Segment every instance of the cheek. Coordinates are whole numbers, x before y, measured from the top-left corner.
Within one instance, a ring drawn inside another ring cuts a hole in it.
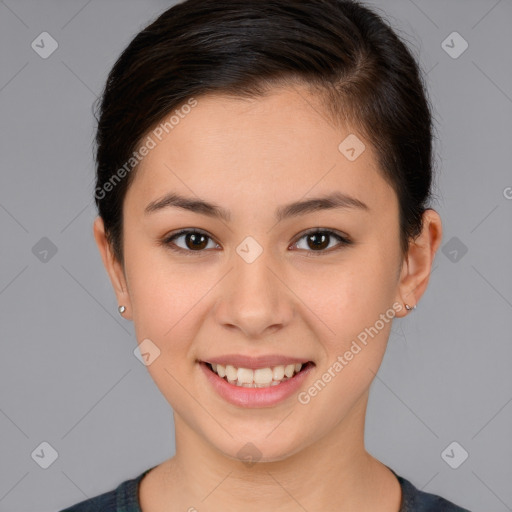
[[[301,293],[307,297],[307,304],[318,316],[326,327],[320,329],[325,334],[321,336],[326,358],[322,358],[320,375],[325,373],[325,379],[332,393],[342,395],[341,401],[348,400],[361,393],[374,377],[370,369],[376,374],[382,361],[396,311],[393,306],[396,289],[396,256],[391,248],[387,252],[381,250],[380,244],[372,243],[361,247],[342,263],[324,273],[311,276],[318,286],[304,287]],[[327,391],[318,402],[319,407],[323,401],[327,411],[329,403]],[[343,404],[339,403],[340,408],[344,408]]]
[[[137,342],[140,344],[140,352],[150,352],[150,363],[146,367],[151,377],[162,394],[171,405],[179,411],[187,409],[187,395],[183,387],[192,378],[195,367],[195,359],[192,354],[193,342],[198,326],[195,307],[205,293],[204,275],[201,282],[199,277],[192,272],[190,266],[171,265],[164,256],[154,255],[155,250],[133,250],[126,259],[126,265],[133,315],[133,320]]]
[[[330,329],[335,331],[322,339],[325,354],[317,368],[315,378],[310,387],[304,390],[298,398],[300,403],[304,404],[309,413],[324,418],[326,430],[333,426],[352,409],[358,400],[368,389],[378,371],[384,356],[395,312],[391,301],[376,297],[372,287],[368,287],[371,293],[364,292],[360,286],[352,286],[331,296],[332,302],[326,302],[323,311]]]
[[[147,368],[157,383],[164,382],[170,378],[165,369],[175,373],[178,360],[182,363],[188,359],[188,350],[194,335],[191,330],[195,326],[193,311],[194,306],[204,293],[203,287],[186,266],[171,266],[164,257],[154,257],[155,249],[149,250],[134,249],[126,252],[126,267],[135,332],[138,343],[148,339],[152,342],[148,345],[159,355]],[[167,382],[167,386],[172,382]]]
[[[328,328],[325,332],[331,334],[334,338],[355,336],[359,330],[375,322],[392,304],[396,289],[396,266],[392,256],[383,254],[378,248],[368,244],[348,254],[334,264],[322,265],[312,265],[307,269],[302,270],[293,288],[309,308],[318,315],[319,319],[323,320]]]
[[[141,330],[142,335],[147,331],[158,337],[171,336],[175,324],[189,312],[203,291],[204,285],[196,278],[191,265],[173,265],[163,249],[133,244],[126,240],[126,269],[135,327]]]

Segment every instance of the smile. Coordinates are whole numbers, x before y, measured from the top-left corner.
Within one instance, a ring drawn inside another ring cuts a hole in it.
[[[235,356],[226,358],[216,358],[209,361],[198,361],[203,374],[214,392],[224,400],[238,407],[273,407],[286,400],[300,391],[309,375],[316,365],[312,361],[289,360],[284,364],[279,364],[283,358],[275,357],[249,358]]]
[[[264,388],[278,385],[287,380],[292,378],[302,370],[302,369],[310,363],[300,363],[253,369],[249,368],[237,367],[229,364],[225,365],[213,363],[206,363],[209,369],[231,385],[249,388]]]

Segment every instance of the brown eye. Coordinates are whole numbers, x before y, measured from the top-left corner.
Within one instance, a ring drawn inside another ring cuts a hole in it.
[[[209,235],[201,231],[195,230],[181,230],[181,231],[166,238],[163,243],[171,249],[178,252],[187,253],[200,253],[208,247],[208,242],[209,240],[213,241]],[[175,241],[179,239],[183,239],[182,246],[178,245]],[[214,248],[216,245],[214,242]]]
[[[349,239],[338,234],[330,230],[320,230],[316,229],[308,232],[302,236],[299,240],[305,239],[306,243],[306,247],[298,247],[312,253],[321,253],[332,252],[325,249],[331,249],[333,246],[331,244],[333,238],[338,240],[338,247],[348,246],[352,243]],[[293,245],[298,246],[299,242],[297,242]],[[336,247],[335,243],[334,247]]]
[[[314,248],[314,250],[320,249],[326,249],[329,245],[330,235],[322,232],[318,232],[316,233],[310,234],[306,236],[307,244],[308,242],[309,247]]]
[[[208,237],[200,233],[189,233],[185,235],[185,244],[188,248],[193,250],[200,249],[204,249],[207,245],[207,239]]]

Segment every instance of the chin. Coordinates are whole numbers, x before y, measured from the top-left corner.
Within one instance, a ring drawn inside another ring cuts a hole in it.
[[[268,463],[284,461],[299,452],[307,446],[305,442],[294,438],[288,434],[278,434],[274,440],[267,437],[267,429],[265,433],[258,436],[251,437],[246,434],[223,440],[224,442],[214,445],[217,449],[228,458],[237,460],[249,466],[259,463]]]

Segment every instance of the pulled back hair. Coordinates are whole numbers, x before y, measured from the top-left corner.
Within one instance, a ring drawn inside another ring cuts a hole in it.
[[[135,37],[122,53],[109,73],[96,115],[98,123],[96,138],[96,203],[115,256],[123,264],[123,201],[138,166],[125,166],[150,130],[179,107],[204,94],[217,93],[253,98],[264,96],[272,87],[300,84],[310,87],[321,98],[327,117],[352,127],[374,148],[380,172],[396,193],[399,205],[400,243],[402,253],[406,255],[410,240],[422,231],[422,216],[432,195],[432,114],[419,66],[407,47],[389,25],[373,10],[354,0],[187,0],[165,11]]]

